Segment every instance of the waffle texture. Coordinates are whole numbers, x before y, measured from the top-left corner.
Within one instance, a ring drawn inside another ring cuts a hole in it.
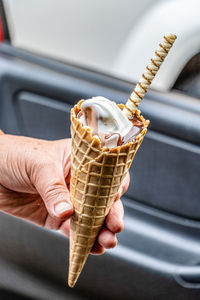
[[[72,164],[71,171],[70,193],[75,212],[71,219],[70,234],[70,260],[68,282],[69,286],[73,287],[78,278],[97,237],[111,206],[115,200],[118,194],[120,186],[130,167],[136,152],[142,141],[146,132],[149,122],[139,115],[139,111],[135,111],[144,124],[144,128],[136,138],[134,142],[129,142],[126,144],[112,149],[102,148],[99,140],[91,135],[91,129],[82,126],[79,120],[76,116],[80,109],[81,103],[85,100],[81,100],[71,111],[71,132],[72,140],[71,163]],[[119,105],[122,110],[124,105]]]

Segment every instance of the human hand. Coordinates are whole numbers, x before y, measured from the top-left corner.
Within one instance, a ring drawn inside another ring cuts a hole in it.
[[[56,230],[60,230],[67,236],[69,235],[70,219],[69,219],[73,212],[73,208],[70,199],[69,189],[70,179],[70,165],[71,143],[70,139],[55,141],[48,141],[8,135],[2,135],[0,138],[0,210],[4,212],[27,220],[39,225]],[[123,207],[121,200],[117,199],[113,205],[106,219],[105,223],[92,250],[92,254],[102,254],[106,248],[112,248],[117,244],[116,233],[120,232],[123,228]],[[122,186],[121,194],[125,192],[129,183],[129,176],[127,176]]]

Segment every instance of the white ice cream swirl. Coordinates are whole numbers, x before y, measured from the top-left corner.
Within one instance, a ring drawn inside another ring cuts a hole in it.
[[[128,118],[124,115],[122,110],[117,106],[115,102],[109,100],[109,99],[99,96],[89,99],[84,101],[81,105],[81,111],[80,120],[83,126],[87,126],[91,128],[92,135],[98,136],[101,141],[102,145],[106,145],[109,149],[116,147],[118,144],[119,139],[123,137],[130,131],[133,126],[132,122],[128,120]]]

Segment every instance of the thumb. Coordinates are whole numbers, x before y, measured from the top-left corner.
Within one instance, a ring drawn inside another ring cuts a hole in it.
[[[38,192],[42,198],[49,214],[54,218],[62,219],[66,219],[72,215],[73,211],[73,207],[70,201],[70,194],[67,188],[63,172],[62,167],[58,168],[58,166],[50,165],[52,166],[43,166],[38,173],[36,177],[36,181],[35,186]]]

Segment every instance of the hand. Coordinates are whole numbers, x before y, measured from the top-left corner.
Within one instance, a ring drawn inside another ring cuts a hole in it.
[[[25,219],[39,225],[56,230],[60,230],[67,236],[69,235],[70,217],[73,213],[73,208],[70,199],[69,189],[70,179],[70,157],[71,151],[70,146],[71,144],[70,139],[55,141],[48,141],[8,135],[0,135],[0,211]],[[92,251],[93,254],[102,254],[105,248],[112,248],[117,244],[116,233],[120,232],[123,228],[123,206],[120,199],[116,199],[106,219],[105,224],[100,233]],[[125,192],[129,183],[129,176],[127,176],[122,186],[121,195]]]

